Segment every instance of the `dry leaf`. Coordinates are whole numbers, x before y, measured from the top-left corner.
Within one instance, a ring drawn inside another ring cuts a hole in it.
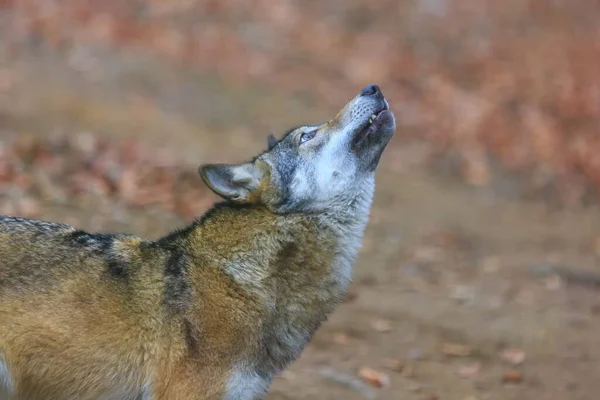
[[[372,386],[382,388],[390,386],[390,380],[388,375],[368,367],[361,367],[358,371],[358,376],[367,383]]]
[[[378,319],[371,322],[371,325],[374,330],[378,332],[384,333],[389,332],[393,330],[391,322],[387,320],[383,319]]]
[[[503,378],[503,382],[506,383],[519,383],[523,381],[523,375],[520,371],[514,370],[509,370],[504,374]]]
[[[478,363],[474,363],[472,364],[464,365],[459,367],[456,372],[457,375],[462,378],[472,378],[478,374],[481,369],[481,365]]]
[[[508,348],[500,351],[500,358],[504,361],[513,365],[519,365],[523,363],[525,359],[525,353],[522,349],[514,348]]]
[[[350,342],[350,338],[346,333],[340,332],[335,332],[332,337],[332,341],[336,344],[341,345],[348,345]]]
[[[396,372],[400,372],[404,369],[404,365],[405,366],[403,362],[397,359],[392,359],[386,358],[388,359],[383,359],[381,365],[385,368]]]
[[[472,347],[462,344],[446,342],[441,344],[440,348],[440,352],[446,355],[458,357],[466,357],[472,355],[473,351]]]

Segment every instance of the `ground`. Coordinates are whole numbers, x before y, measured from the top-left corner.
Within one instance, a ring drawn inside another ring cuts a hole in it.
[[[404,141],[401,126],[380,163],[372,215],[347,301],[331,316],[299,359],[274,382],[268,400],[332,399],[483,400],[536,399],[540,400],[595,399],[599,390],[600,316],[600,214],[597,207],[565,209],[541,200],[525,200],[516,194],[512,183],[471,187],[411,160],[418,158],[419,147]],[[271,88],[228,84],[214,75],[168,67],[149,55],[111,55],[102,59],[112,78],[101,85],[81,78],[63,59],[42,53],[31,59],[21,55],[18,66],[19,78],[0,97],[0,161],[9,160],[0,195],[0,211],[65,222],[93,231],[125,231],[155,238],[201,214],[215,198],[204,189],[194,170],[200,163],[243,161],[264,148],[268,131],[282,132],[293,124],[329,119],[336,110],[315,105],[308,100],[285,95]],[[133,143],[143,144],[145,158],[116,162],[122,187],[72,190],[75,181],[87,183],[98,174],[104,178],[110,167],[89,167],[81,157],[88,142],[126,149]],[[177,192],[176,200],[155,201],[161,189],[148,194],[142,181],[126,184],[127,167],[154,177],[160,167],[157,148],[169,153],[164,187]],[[73,163],[57,172],[37,159],[15,160],[15,154],[32,154],[31,145],[51,146],[47,143],[63,143],[59,163]],[[20,187],[11,166],[19,165],[19,176],[36,176],[37,171],[47,172],[52,179],[46,191],[42,182],[24,185],[27,204],[12,192]],[[22,153],[13,153],[13,143],[20,143]]]

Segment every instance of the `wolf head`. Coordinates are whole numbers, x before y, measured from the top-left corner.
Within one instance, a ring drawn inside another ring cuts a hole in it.
[[[262,203],[275,212],[323,212],[348,205],[365,191],[372,190],[374,174],[382,153],[395,131],[395,119],[378,85],[368,85],[340,111],[334,119],[322,124],[300,126],[289,131],[279,140],[269,134],[268,150],[258,155],[251,161],[236,165],[212,164],[200,166],[201,176],[210,189],[227,200],[240,203]]]

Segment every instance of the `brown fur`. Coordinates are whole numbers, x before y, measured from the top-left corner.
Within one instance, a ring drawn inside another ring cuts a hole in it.
[[[151,380],[155,399],[209,399],[222,397],[228,373],[243,356],[267,364],[264,354],[274,330],[287,324],[299,325],[310,331],[315,329],[342,294],[332,285],[335,278],[326,267],[330,264],[334,242],[333,232],[300,215],[278,216],[261,206],[221,204],[194,225],[154,242],[127,235],[94,236],[65,226],[0,217],[0,352],[9,365],[16,390],[21,399],[94,399],[109,390],[112,383],[106,377],[113,377],[133,394],[139,393],[147,379]],[[252,271],[245,270],[244,261],[260,267]],[[251,272],[246,282],[232,277]]]

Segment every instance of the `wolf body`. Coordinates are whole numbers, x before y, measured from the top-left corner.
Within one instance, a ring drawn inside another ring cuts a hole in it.
[[[395,130],[395,120],[378,86],[369,84],[328,123],[293,128],[279,140],[270,137],[267,150],[247,162],[238,165],[214,164],[200,166],[199,173],[208,186],[224,199],[191,225],[153,242],[133,235],[88,233],[63,224],[0,215],[0,399],[37,400],[93,400],[208,399],[250,400],[263,398],[274,376],[298,357],[315,332],[342,299],[351,280],[353,264],[367,221],[374,188],[375,170],[382,153]]]

